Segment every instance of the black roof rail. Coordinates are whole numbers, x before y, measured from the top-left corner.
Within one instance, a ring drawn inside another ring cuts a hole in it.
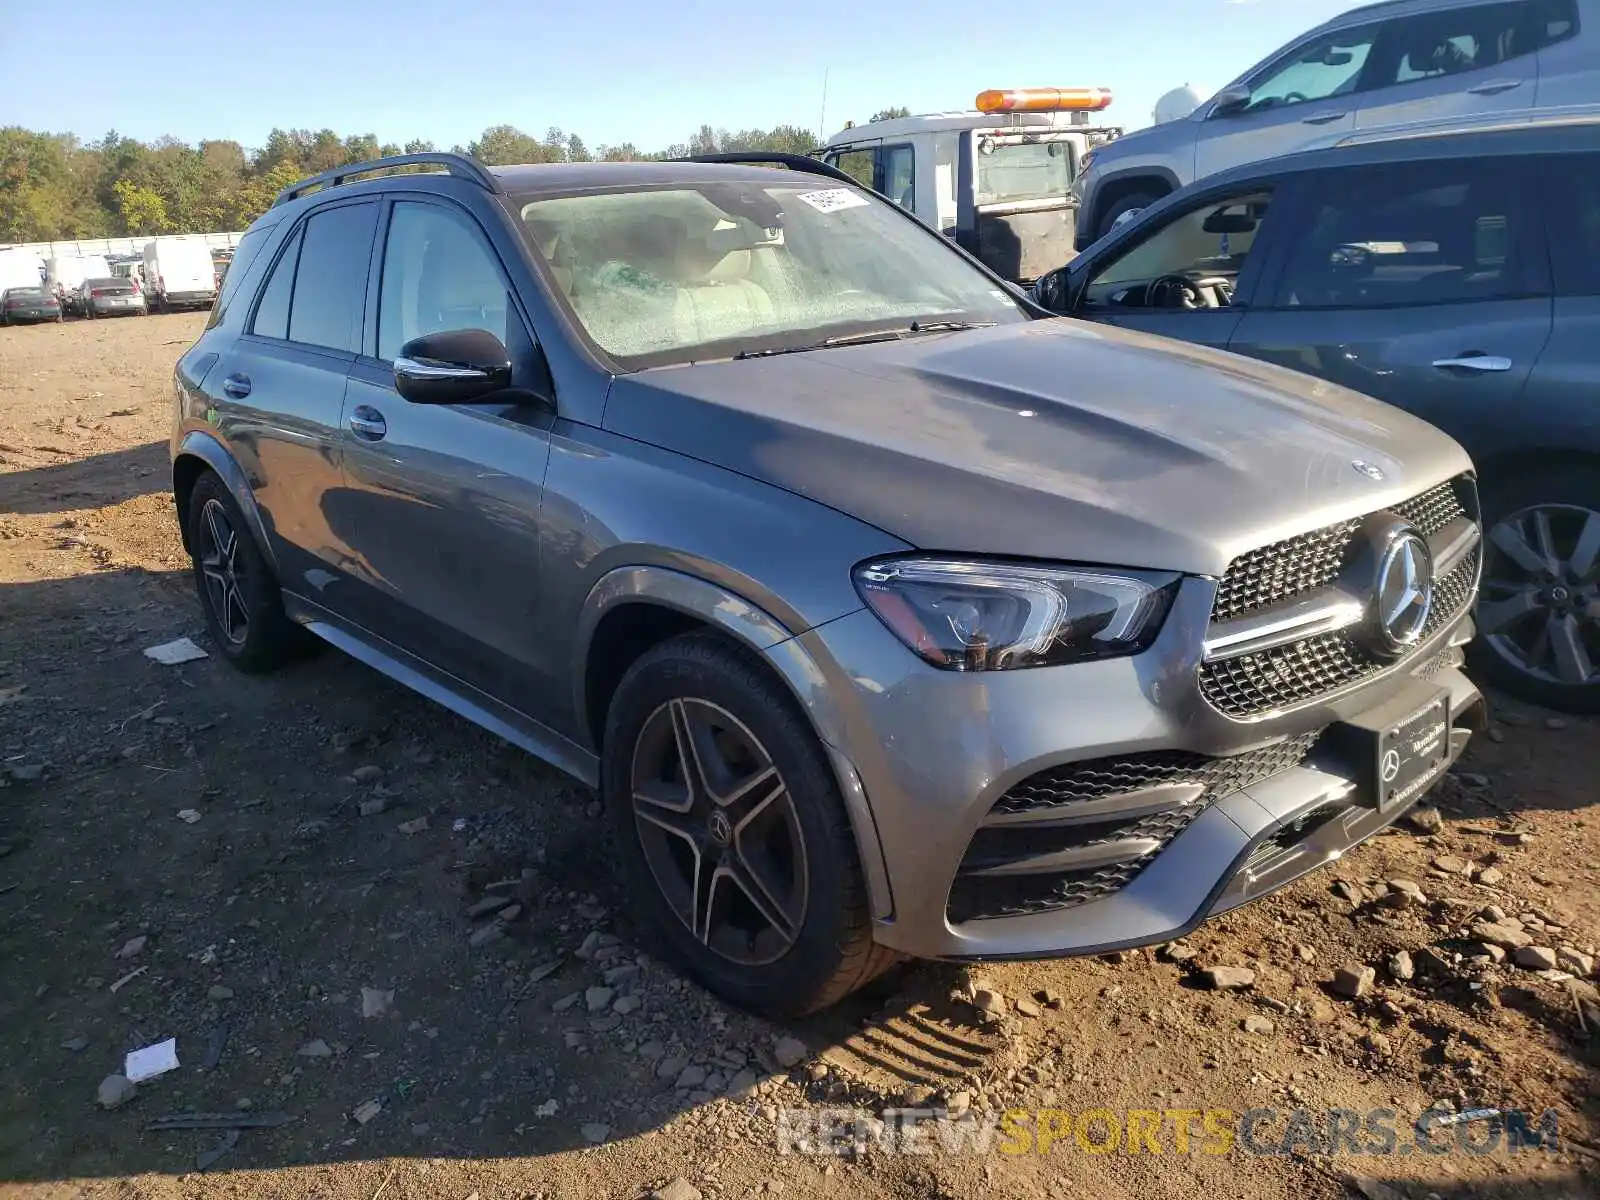
[[[792,170],[814,174],[860,187],[860,182],[836,167],[809,156],[782,152],[754,151],[736,151],[689,156],[675,161],[705,163],[723,163],[757,165],[778,165]]]
[[[503,191],[498,179],[484,166],[470,157],[448,152],[423,152],[398,155],[345,165],[302,180],[280,192],[273,202],[273,208],[316,190],[339,186],[352,176],[411,165],[441,165],[449,175],[470,180],[494,194]]]

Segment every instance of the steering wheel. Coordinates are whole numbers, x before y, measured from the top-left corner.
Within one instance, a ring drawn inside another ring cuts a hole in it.
[[[1281,103],[1308,102],[1308,98],[1304,93],[1294,92],[1288,92],[1281,99]]]
[[[1203,294],[1195,282],[1180,274],[1169,274],[1158,277],[1149,284],[1146,290],[1146,306],[1153,308],[1178,308],[1192,310],[1208,307]]]

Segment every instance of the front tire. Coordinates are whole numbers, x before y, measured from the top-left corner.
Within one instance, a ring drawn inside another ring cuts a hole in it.
[[[1483,488],[1482,498],[1487,549],[1477,613],[1478,637],[1471,648],[1472,665],[1486,678],[1517,698],[1574,714],[1600,712],[1600,470],[1585,465],[1501,480]]]
[[[280,589],[236,502],[220,478],[209,470],[196,481],[189,502],[188,530],[196,587],[212,641],[234,666],[247,673],[265,673],[300,657],[307,635],[285,616]]]
[[[1161,197],[1154,192],[1141,190],[1121,197],[1110,206],[1100,218],[1095,239],[1103,238],[1116,227],[1118,219],[1124,215],[1138,209],[1146,208],[1156,203]]]
[[[782,685],[759,663],[714,635],[690,633],[650,649],[627,671],[608,710],[602,757],[602,791],[617,840],[619,869],[641,912],[695,979],[737,1005],[773,1015],[796,1016],[832,1005],[888,968],[898,956],[872,942],[869,904],[854,839],[833,772],[812,730]]]

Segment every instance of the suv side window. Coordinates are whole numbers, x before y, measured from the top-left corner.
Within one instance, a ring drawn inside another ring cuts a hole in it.
[[[1390,24],[1369,87],[1384,87],[1489,68],[1538,50],[1544,41],[1544,32],[1536,28],[1535,9],[1542,7],[1531,0],[1511,2],[1462,6],[1393,20]]]
[[[1560,251],[1552,254],[1556,292],[1561,295],[1600,296],[1600,154],[1587,153],[1553,156],[1548,159],[1543,188],[1548,208],[1549,244]]]
[[[243,235],[235,248],[233,258],[227,267],[222,286],[207,323],[207,329],[214,328],[222,319],[255,259],[266,242],[275,225],[252,228]]]
[[[293,232],[272,273],[260,297],[250,331],[261,336],[280,339],[287,338],[290,301],[299,254],[303,227]]]
[[[1537,219],[1524,200],[1523,185],[1537,166],[1524,160],[1498,158],[1471,162],[1441,160],[1333,170],[1308,177],[1302,227],[1296,231],[1276,299],[1276,306],[1310,308],[1383,307],[1493,299],[1530,294],[1537,282],[1532,224]]]
[[[475,221],[451,206],[399,201],[393,206],[384,251],[379,307],[377,356],[391,362],[408,340],[430,333],[471,328],[486,330],[508,344],[508,293],[501,265]]]
[[[1258,184],[1251,191],[1234,196],[1216,197],[1167,221],[1144,240],[1108,262],[1090,280],[1082,296],[1085,307],[1112,309],[1152,307],[1201,310],[1227,307],[1272,203],[1272,191]],[[1197,291],[1168,286],[1153,290],[1155,280],[1176,276],[1189,280]]]
[[[374,202],[339,206],[313,214],[305,224],[289,317],[288,339],[293,342],[351,352],[359,351],[372,241],[377,219],[377,206]]]
[[[1241,112],[1255,112],[1355,93],[1364,89],[1362,74],[1383,26],[1376,23],[1335,32],[1311,42],[1270,66],[1248,84],[1252,94]]]

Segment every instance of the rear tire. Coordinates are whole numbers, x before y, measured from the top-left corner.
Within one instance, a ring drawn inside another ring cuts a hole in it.
[[[1100,218],[1096,234],[1096,240],[1105,236],[1115,228],[1119,217],[1136,209],[1146,208],[1156,203],[1161,197],[1152,191],[1141,190],[1123,196],[1113,203]]]
[[[688,971],[705,986],[741,1007],[778,1016],[798,1016],[833,1004],[892,966],[899,956],[873,942],[869,902],[851,826],[831,767],[809,725],[783,687],[761,664],[713,634],[687,634],[656,646],[631,665],[608,710],[602,756],[602,791],[617,841],[619,873],[641,912]],[[697,748],[693,773],[684,771],[683,739]],[[665,833],[661,820],[679,827]]]
[[[1495,481],[1481,490],[1487,553],[1477,611],[1478,636],[1469,650],[1471,664],[1482,676],[1516,698],[1573,714],[1600,712],[1600,468],[1568,465],[1537,475],[1530,474]],[[1585,682],[1576,681],[1587,670]]]
[[[197,590],[211,639],[225,658],[244,673],[264,673],[284,665],[303,655],[311,636],[288,619],[284,611],[280,588],[227,486],[214,472],[206,471],[195,483],[190,497],[187,529]]]

